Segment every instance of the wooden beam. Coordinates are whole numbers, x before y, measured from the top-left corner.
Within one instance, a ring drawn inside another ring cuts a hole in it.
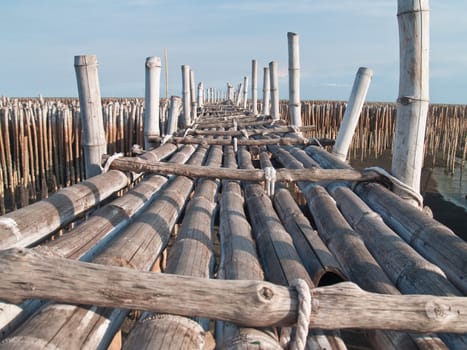
[[[117,308],[146,310],[188,316],[196,315],[251,326],[285,326],[294,324],[297,318],[298,300],[296,290],[260,281],[228,281],[146,272],[139,272],[126,268],[73,261],[61,258],[42,256],[27,249],[13,248],[0,252],[1,276],[0,293],[2,299],[16,303],[29,298],[49,299],[69,303],[93,305]],[[345,282],[331,286],[312,289],[312,313],[309,327],[325,329],[353,328],[407,330],[419,332],[445,332],[462,333],[467,332],[467,297],[439,297],[424,295],[388,295],[365,292],[353,283]]]

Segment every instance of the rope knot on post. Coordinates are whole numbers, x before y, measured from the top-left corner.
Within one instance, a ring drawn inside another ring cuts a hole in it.
[[[309,327],[310,320],[312,308],[311,307],[311,296],[310,289],[307,283],[302,279],[296,279],[289,285],[297,290],[299,304],[298,305],[298,314],[296,330],[295,338],[290,345],[290,349],[295,350],[301,350],[305,349]]]
[[[274,167],[265,167],[264,169],[264,173],[266,184],[266,189],[267,193],[270,197],[274,195],[276,178],[276,171]]]
[[[102,173],[107,173],[110,167],[112,162],[116,159],[123,157],[123,153],[115,153],[107,159],[105,164],[104,167],[101,167],[102,171]]]

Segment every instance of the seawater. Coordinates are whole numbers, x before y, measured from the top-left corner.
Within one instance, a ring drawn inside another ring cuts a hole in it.
[[[445,168],[439,168],[437,167],[433,168],[431,176],[436,182],[437,186],[437,190],[442,196],[445,200],[450,202],[458,206],[464,208],[467,212],[467,165],[465,164],[462,172],[460,167],[455,168],[454,174],[448,174],[445,172]]]

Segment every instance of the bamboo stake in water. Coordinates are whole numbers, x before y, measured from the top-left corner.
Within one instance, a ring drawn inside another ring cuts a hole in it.
[[[396,130],[392,163],[392,173],[402,181],[416,191],[420,190],[421,169],[423,164],[425,127],[429,103],[429,7],[428,0],[408,1],[398,0],[398,16],[400,43],[400,65],[399,94],[397,110]]]
[[[271,116],[273,120],[280,120],[279,99],[278,75],[278,67],[277,62],[273,61],[269,63],[270,79],[271,101]]]
[[[373,73],[371,69],[364,67],[360,67],[357,72],[351,94],[349,100],[337,137],[336,142],[333,148],[333,153],[343,160],[346,160],[348,152],[362,109]]]
[[[300,69],[299,46],[299,37],[297,33],[287,32],[288,42],[288,53],[289,87],[289,104],[288,102],[290,117],[291,125],[298,127],[302,126],[301,113],[300,88]]]
[[[85,165],[86,179],[101,173],[101,169],[100,164],[101,156],[107,152],[103,122],[101,100],[97,66],[98,66],[96,55],[86,55],[84,56],[75,56],[75,66],[80,103],[83,132],[83,145],[85,157]]]
[[[150,142],[150,138],[154,136],[160,136],[159,118],[160,92],[160,84],[161,62],[160,57],[151,56],[146,58],[145,71],[145,101],[144,124],[144,148],[147,150],[155,146]]]

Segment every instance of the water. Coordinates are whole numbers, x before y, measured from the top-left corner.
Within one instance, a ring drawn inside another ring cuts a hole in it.
[[[446,173],[444,168],[433,168],[431,177],[435,180],[437,190],[443,198],[443,199],[463,208],[467,211],[467,166],[464,165],[463,173],[461,178],[461,168],[456,168],[453,175],[447,174]]]

